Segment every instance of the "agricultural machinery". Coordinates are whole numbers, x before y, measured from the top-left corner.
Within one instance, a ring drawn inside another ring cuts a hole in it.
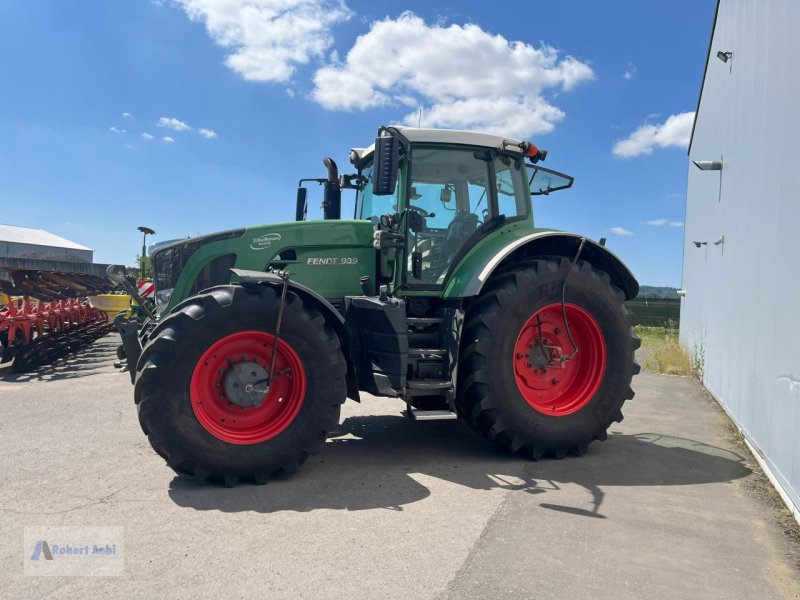
[[[4,266],[0,264],[0,374],[26,371],[48,363],[66,354],[85,347],[112,330],[107,314],[88,303],[87,296],[114,291],[114,286],[98,275],[91,272],[93,265],[77,265],[86,271],[64,271],[71,263],[46,265],[51,269],[31,269],[32,264],[14,265],[18,261],[6,260]]]
[[[151,253],[158,314],[152,319],[118,324],[130,368],[140,423],[152,446],[176,472],[232,485],[242,479],[263,483],[276,473],[293,473],[306,458],[322,449],[327,433],[336,428],[345,398],[360,401],[363,393],[399,398],[410,418],[463,418],[479,435],[509,451],[533,458],[584,453],[591,441],[606,439],[608,426],[622,419],[621,406],[634,395],[630,383],[639,368],[633,357],[638,344],[623,303],[638,294],[638,283],[624,264],[604,246],[579,235],[534,226],[532,198],[571,187],[573,178],[540,166],[547,153],[529,142],[483,133],[382,126],[373,146],[350,151],[354,173],[340,176],[336,164],[326,157],[327,178],[300,181],[294,222],[249,227],[178,241]],[[323,186],[323,221],[307,221],[307,181]],[[342,190],[355,191],[355,218],[341,219]],[[111,268],[109,279],[120,280],[120,268]]]

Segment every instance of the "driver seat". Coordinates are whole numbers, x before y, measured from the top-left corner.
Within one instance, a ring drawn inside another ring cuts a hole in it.
[[[441,257],[441,269],[440,278],[446,274],[452,260],[466,241],[477,229],[479,225],[478,216],[470,212],[464,211],[457,211],[453,219],[448,226],[446,232],[442,245]]]

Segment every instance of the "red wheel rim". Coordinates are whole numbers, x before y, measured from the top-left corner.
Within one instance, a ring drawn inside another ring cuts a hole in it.
[[[515,379],[520,392],[529,405],[541,413],[552,416],[563,416],[575,413],[585,407],[594,396],[603,380],[606,366],[606,347],[604,338],[598,322],[582,307],[572,304],[566,304],[566,313],[572,336],[579,350],[570,361],[562,361],[574,351],[566,331],[560,303],[554,303],[544,307],[532,315],[521,328],[514,347],[513,363]]]
[[[234,371],[243,367],[256,373],[265,374],[269,368],[274,338],[271,334],[258,331],[243,331],[223,337],[206,350],[197,363],[193,372],[190,388],[190,397],[193,411],[200,424],[212,435],[225,442],[244,445],[255,444],[273,438],[285,430],[296,417],[303,403],[306,390],[306,379],[301,360],[295,350],[283,339],[278,340],[273,380],[266,394],[254,394],[263,398],[258,406],[243,406],[231,401],[226,391]]]

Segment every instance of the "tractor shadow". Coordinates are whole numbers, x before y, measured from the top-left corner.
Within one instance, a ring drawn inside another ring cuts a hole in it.
[[[242,484],[232,489],[200,484],[178,475],[171,482],[169,496],[179,506],[226,512],[253,511],[267,513],[282,511],[304,512],[319,509],[355,511],[380,508],[401,511],[408,505],[431,496],[432,492],[424,483],[427,478],[434,478],[478,490],[504,489],[518,493],[541,494],[543,508],[591,518],[605,518],[601,511],[606,486],[671,486],[726,482],[745,477],[751,473],[743,458],[732,452],[691,440],[651,433],[610,435],[608,442],[592,444],[587,455],[558,461],[549,459],[533,462],[506,454],[476,436],[460,421],[433,421],[413,422],[402,416],[362,416],[345,419],[338,436],[329,440],[320,456],[312,457],[294,476],[275,479],[264,486]],[[582,507],[563,506],[558,503],[558,492],[564,484],[577,484],[589,492],[590,502]]]

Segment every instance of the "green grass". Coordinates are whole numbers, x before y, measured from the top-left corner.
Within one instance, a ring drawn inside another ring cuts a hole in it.
[[[648,372],[671,375],[692,375],[695,371],[695,362],[691,356],[679,343],[677,330],[660,327],[646,327],[638,326],[634,328],[636,334],[642,341],[643,368]]]

